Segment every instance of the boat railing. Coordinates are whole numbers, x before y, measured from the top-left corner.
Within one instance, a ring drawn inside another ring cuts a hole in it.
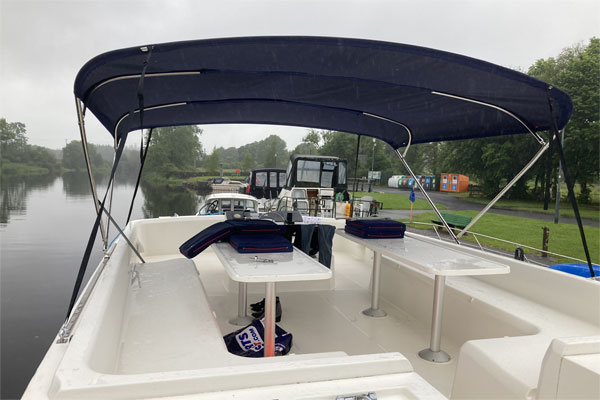
[[[475,243],[465,241],[464,237],[460,244],[473,247],[486,252],[507,256],[507,250],[505,251],[485,246],[481,244],[480,238],[491,240],[515,246],[515,258],[533,264],[542,266],[546,266],[550,263],[541,262],[526,256],[525,248],[530,255],[539,255],[543,257],[549,256],[585,264],[588,262],[585,260],[546,250],[537,248],[516,242],[487,235],[470,231],[466,231],[473,239]],[[438,239],[444,241],[454,242],[440,233],[438,224],[424,222],[410,221],[403,221],[408,225],[416,225],[432,227]],[[520,253],[518,249],[524,250]]]
[[[299,211],[302,215],[328,217],[340,219],[351,218],[359,218],[374,217],[378,216],[378,211],[383,208],[383,203],[376,200],[369,196],[364,196],[360,198],[356,198],[346,201],[336,201],[335,198],[297,197],[284,196],[276,202],[271,202],[272,209],[265,211]]]

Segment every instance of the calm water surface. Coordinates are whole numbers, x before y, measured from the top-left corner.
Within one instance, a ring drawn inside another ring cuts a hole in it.
[[[19,398],[22,394],[64,321],[76,277],[95,217],[95,211],[86,174],[74,174],[61,177],[2,178],[0,212],[0,281],[1,399]],[[137,195],[131,219],[149,218],[161,215],[189,215],[196,212],[198,198],[188,192],[175,192],[159,187],[143,186]],[[118,223],[124,225],[134,187],[134,183],[118,184],[114,188],[113,215]],[[87,270],[86,279],[90,276],[102,257],[102,245],[98,235]],[[106,183],[99,179],[99,193],[104,193]],[[110,239],[114,238],[117,231],[111,226],[109,233]]]

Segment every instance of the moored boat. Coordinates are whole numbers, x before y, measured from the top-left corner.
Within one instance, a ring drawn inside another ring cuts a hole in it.
[[[207,215],[213,215],[224,214],[228,211],[232,211],[242,212],[246,211],[252,213],[258,213],[258,202],[256,198],[249,195],[237,193],[214,193],[206,196],[201,204],[197,213],[198,216]]]

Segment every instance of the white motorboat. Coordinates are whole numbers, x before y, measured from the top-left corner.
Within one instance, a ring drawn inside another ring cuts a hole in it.
[[[228,211],[236,211],[240,212],[247,211],[253,213],[258,213],[258,200],[254,197],[249,195],[237,193],[213,193],[205,197],[197,213],[198,216],[224,214]]]
[[[226,217],[222,216],[169,217],[128,222],[120,238],[105,249],[107,253],[77,298],[87,262],[85,256],[65,322],[25,392],[24,399],[376,399],[508,399],[600,398],[600,282],[568,274],[463,246],[434,207],[452,239],[451,243],[408,232],[403,239],[359,239],[342,232],[343,221],[327,217],[314,222],[336,226],[331,270],[310,281],[320,264],[306,257],[309,268],[278,271],[274,261],[269,273],[253,273],[266,258],[250,260],[236,274],[218,246],[213,245],[190,261],[177,251],[185,240]],[[571,110],[570,98],[558,89],[520,73],[463,56],[411,46],[354,39],[291,37],[247,37],[172,43],[124,49],[100,55],[86,64],[76,78],[75,89],[81,133],[85,141],[84,109],[93,113],[119,143],[111,180],[129,131],[185,123],[272,123],[341,130],[379,138],[390,144],[415,180],[400,148],[414,143],[520,133],[529,134],[541,144],[535,161],[549,146],[538,131],[551,130],[550,140],[567,124]],[[283,311],[280,326],[293,334],[292,353],[282,357],[244,358],[229,353],[222,338],[246,316],[246,302],[268,297],[265,324],[273,319],[275,282]],[[98,216],[89,239],[92,244],[99,229],[107,245],[103,229],[106,196],[97,205]],[[140,101],[133,113],[131,98]]]
[[[276,209],[280,211],[297,211],[304,215],[319,217],[330,217],[335,218],[337,214],[337,205],[341,206],[339,215],[344,217],[347,202],[341,201],[336,205],[335,196],[339,194],[347,193],[347,179],[346,175],[347,167],[347,162],[336,157],[316,155],[294,155],[289,162],[286,174],[286,182],[279,194]]]

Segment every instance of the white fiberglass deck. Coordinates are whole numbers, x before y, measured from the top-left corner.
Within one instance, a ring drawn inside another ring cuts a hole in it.
[[[459,398],[532,398],[538,390],[555,390],[563,376],[553,368],[564,357],[600,357],[600,317],[579,306],[600,301],[600,284],[497,256],[487,256],[491,261],[510,265],[510,274],[481,276],[447,276],[441,345],[452,358],[450,363],[434,364],[419,358],[418,352],[429,345],[431,324],[433,276],[382,256],[380,306],[388,316],[374,319],[361,313],[371,302],[372,251],[336,234],[333,240],[332,280],[276,283],[284,314],[279,325],[294,335],[292,355],[262,359],[237,358],[226,351],[222,336],[240,328],[227,322],[238,313],[237,282],[231,280],[211,247],[189,262],[176,251],[183,241],[223,217],[182,217],[137,221],[128,228],[131,240],[147,262],[142,265],[123,241],[119,241],[92,293],[68,344],[52,346],[26,393],[25,399],[124,398],[168,397],[201,393],[207,398],[290,398],[330,399],[335,394],[365,393],[370,388],[378,388],[378,398],[436,398],[434,387],[445,396]],[[264,297],[264,283],[248,283],[249,304]],[[547,353],[554,338],[595,336],[557,344],[550,357]],[[450,250],[457,250],[456,245],[439,243],[437,258]],[[413,240],[438,243],[433,239],[410,235]],[[579,370],[589,364],[572,362],[569,366]],[[430,245],[424,259],[436,259]],[[480,252],[464,249],[479,257]]]

